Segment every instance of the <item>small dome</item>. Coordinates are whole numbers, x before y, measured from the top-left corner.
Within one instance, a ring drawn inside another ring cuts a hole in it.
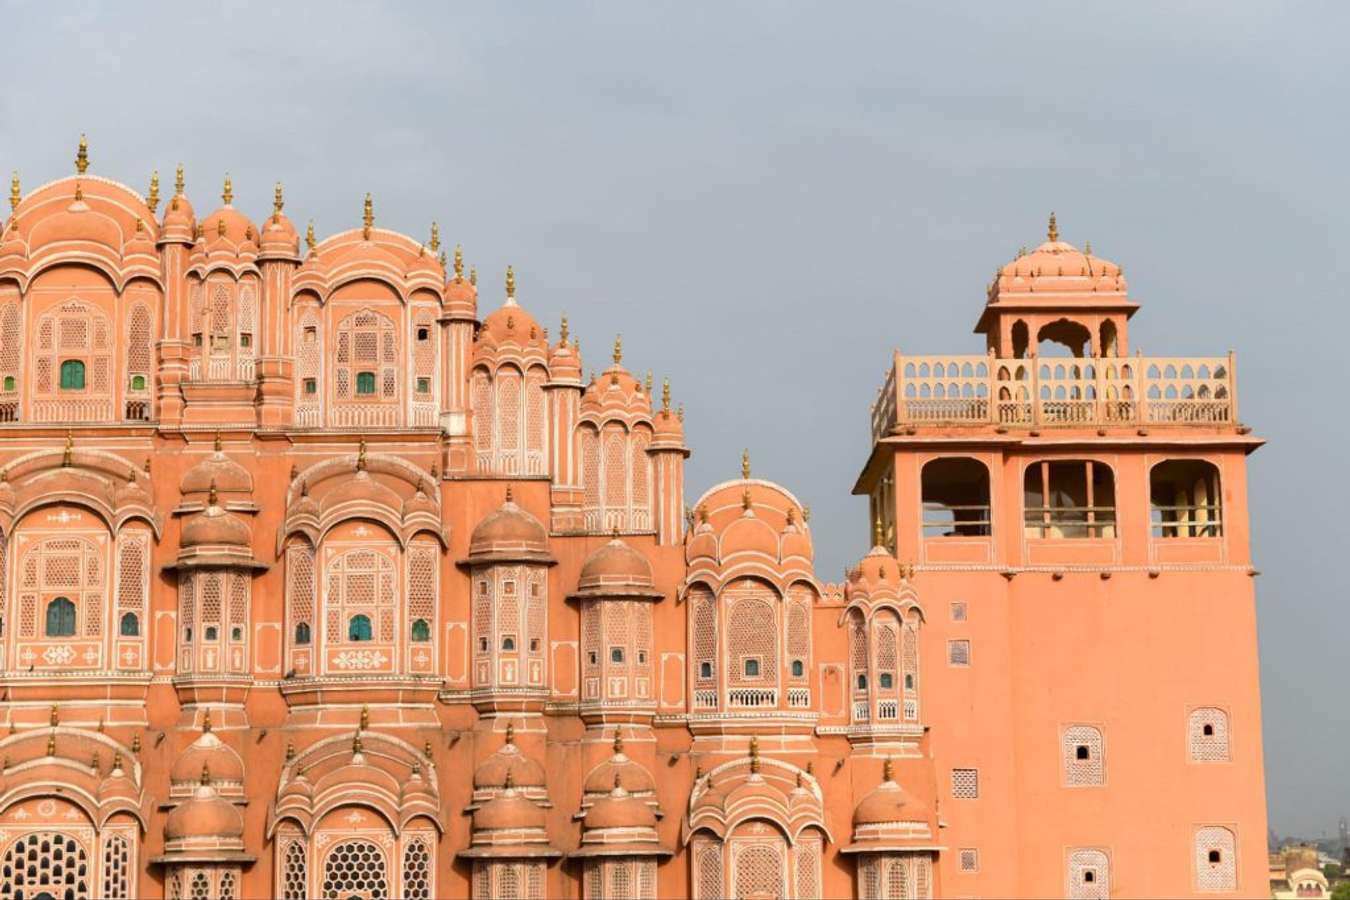
[[[353,477],[344,480],[336,489],[323,497],[323,509],[332,509],[347,503],[371,504],[397,510],[402,510],[402,498],[392,489],[372,478],[366,470],[360,468]]]
[[[593,551],[586,559],[581,569],[579,580],[579,593],[622,596],[659,594],[655,591],[651,565],[642,554],[617,537]]]
[[[3,232],[0,236],[0,261],[8,258],[23,259],[27,252],[27,247],[18,225],[17,219],[12,217],[7,227],[2,228]]]
[[[203,235],[209,245],[219,240],[223,239],[235,245],[240,245],[251,239],[256,241],[258,230],[248,218],[228,202],[213,212],[201,223]]]
[[[211,730],[205,731],[176,758],[171,768],[170,778],[172,784],[186,784],[195,782],[199,779],[204,766],[208,768],[214,780],[229,783],[242,783],[244,778],[244,765],[237,752],[227,745]]]
[[[244,826],[242,816],[235,805],[222,797],[209,782],[198,786],[191,799],[180,804],[169,813],[164,828],[165,842],[199,838],[237,840],[242,838]]]
[[[608,793],[613,790],[616,784],[630,794],[649,794],[655,791],[654,779],[644,766],[631,759],[621,752],[617,752],[601,763],[587,775],[583,788],[583,793],[591,795]]]
[[[499,347],[508,344],[513,344],[523,347],[532,347],[548,353],[548,346],[543,334],[543,330],[532,316],[516,303],[513,298],[508,297],[506,303],[486,317],[479,332],[479,341],[486,346]]]
[[[1090,249],[1084,250],[1060,240],[1056,220],[1052,213],[1046,241],[1028,253],[1021,253],[1013,260],[1000,268],[990,291],[991,303],[1003,294],[1038,293],[1079,293],[1099,291],[1123,291],[1125,287],[1122,270],[1118,264],[1092,255]]]
[[[253,489],[252,475],[243,467],[218,449],[215,452],[190,468],[182,478],[179,489],[181,494],[207,493],[213,482],[217,490],[224,493],[251,493]]]
[[[472,826],[475,831],[488,831],[534,829],[544,829],[547,816],[542,808],[518,792],[512,786],[473,813]]]
[[[180,547],[184,549],[207,546],[230,546],[247,548],[251,547],[251,532],[248,526],[238,517],[216,505],[212,504],[205,510],[191,517],[183,527],[180,539]]]
[[[190,240],[194,238],[196,229],[195,211],[185,195],[177,194],[170,198],[165,207],[161,225],[161,233],[166,237],[171,234],[176,238]]]
[[[278,801],[278,806],[282,805],[287,799],[292,798],[302,801],[306,804],[313,798],[314,789],[312,784],[302,770],[296,773],[287,783],[281,792]]]
[[[483,761],[473,773],[473,790],[486,790],[503,789],[509,784],[519,789],[540,788],[545,787],[545,772],[542,766],[523,753],[508,734],[507,742],[496,752]]]
[[[114,494],[114,507],[119,510],[128,505],[139,505],[150,506],[152,502],[145,488],[141,486],[134,470],[129,470],[127,478],[118,484]]]
[[[430,783],[423,775],[419,765],[415,765],[408,779],[404,782],[400,792],[401,804],[409,802],[415,799],[425,799],[433,804],[436,804],[436,795]]]
[[[906,821],[927,821],[927,812],[911,800],[905,791],[894,781],[889,779],[884,781],[858,803],[853,815],[854,828],[871,825],[882,825]]]
[[[143,255],[156,256],[155,243],[149,232],[144,226],[144,221],[138,219],[136,227],[126,241],[123,248],[123,257],[130,257],[136,255]]]
[[[269,256],[278,256],[292,259],[297,257],[299,243],[298,234],[291,220],[279,211],[276,211],[263,225],[259,247],[263,254]]]
[[[683,425],[678,416],[668,408],[664,408],[653,415],[654,434],[653,439],[653,446],[666,445],[683,445]]]
[[[648,804],[632,796],[621,786],[615,786],[609,794],[595,801],[583,820],[583,828],[589,830],[617,828],[656,828],[656,818]]]
[[[506,499],[502,506],[482,519],[470,535],[469,559],[506,554],[514,555],[527,559],[540,559],[548,557],[548,536],[545,527],[531,514],[514,503],[511,490],[508,486]]]
[[[40,220],[31,228],[28,241],[30,247],[37,248],[50,243],[75,241],[96,243],[108,248],[120,255],[125,240],[121,228],[112,218],[92,209],[77,192],[76,198],[60,213]],[[77,182],[76,191],[80,190]]]
[[[119,755],[114,758],[113,768],[100,785],[98,791],[98,798],[100,805],[107,805],[110,801],[121,800],[126,801],[133,805],[139,805],[140,792],[131,778],[124,769]]]

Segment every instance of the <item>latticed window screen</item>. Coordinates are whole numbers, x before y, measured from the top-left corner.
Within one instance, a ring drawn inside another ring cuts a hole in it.
[[[866,633],[866,628],[861,613],[854,611],[849,614],[849,632],[850,662],[853,672],[852,686],[855,691],[860,689],[858,680],[858,676],[866,677],[868,670],[868,655]]]
[[[421,837],[412,837],[407,840],[403,855],[402,876],[402,900],[432,900],[432,855],[429,849],[428,839]]]
[[[952,769],[951,776],[951,794],[954,799],[977,799],[979,794],[978,775],[978,770],[971,768]]]
[[[978,850],[973,848],[965,848],[959,850],[958,858],[959,862],[959,870],[962,872],[977,872],[979,869],[979,861]]]
[[[964,601],[955,601],[950,604],[951,620],[955,622],[962,622],[967,621],[968,613],[967,603]]]
[[[1067,863],[1068,868],[1067,879],[1068,896],[1073,900],[1096,900],[1109,897],[1110,887],[1109,859],[1104,851],[1096,849],[1074,849],[1069,852]]]
[[[109,377],[111,366],[110,326],[108,316],[97,307],[72,299],[43,316],[38,327],[39,338],[34,360],[37,377],[35,387],[38,395],[59,393],[61,385],[52,383],[52,374],[58,372],[68,388],[81,391],[82,400],[104,399],[110,402],[106,409],[100,412],[83,405],[76,407],[52,405],[46,408],[48,417],[59,421],[77,421],[92,418],[111,418],[111,388]],[[78,368],[82,371],[77,384],[67,372]]]
[[[778,653],[778,630],[770,590],[754,582],[741,581],[724,591],[723,597],[728,609],[727,617],[728,679],[729,684],[751,684],[755,686],[771,686],[776,684],[779,670]],[[760,677],[747,677],[745,660],[758,657]]]
[[[604,450],[602,460],[603,505],[607,515],[616,511],[626,511],[629,504],[628,483],[628,461],[626,449],[627,437],[621,426],[614,424],[606,427],[603,438]]]
[[[787,653],[790,660],[800,660],[803,665],[803,678],[809,658],[811,633],[810,622],[811,601],[809,594],[800,588],[795,588],[789,593],[787,636]]]
[[[782,841],[760,841],[742,846],[735,846],[738,841],[733,837],[733,861],[732,870],[735,886],[735,897],[775,897],[784,896],[785,869],[785,847]]]
[[[716,616],[716,603],[711,591],[701,584],[690,588],[688,594],[692,608],[691,622],[692,640],[696,681],[705,684],[713,683],[716,676],[717,639]]]
[[[70,897],[76,900],[87,900],[91,895],[90,866],[84,844],[71,835],[52,831],[31,832],[11,842],[5,852],[0,869],[0,899],[9,900],[36,898],[45,893],[57,898]]]
[[[312,635],[314,592],[314,551],[308,544],[303,542],[291,545],[287,550],[286,560],[287,566],[287,601],[290,625],[288,639],[294,644],[300,625],[304,626],[303,633]]]
[[[909,885],[913,882],[909,858],[889,856],[883,858],[882,863],[883,876],[882,883],[885,887],[884,896],[886,900],[909,897]]]
[[[134,874],[131,869],[131,845],[127,838],[120,834],[113,834],[106,837],[103,844],[102,900],[127,900],[132,896],[130,887]]]
[[[145,303],[137,303],[132,308],[128,321],[126,354],[127,366],[127,384],[129,389],[134,387],[136,375],[145,377],[144,390],[149,390],[150,376],[153,371],[152,326],[151,312]]]
[[[723,850],[720,842],[712,839],[703,839],[695,842],[692,856],[694,869],[694,900],[720,900],[726,896],[723,872]]]
[[[1237,890],[1236,841],[1233,831],[1224,826],[1206,826],[1198,829],[1195,834],[1195,890],[1205,892],[1227,892]]]
[[[340,553],[328,562],[325,574],[326,588],[325,604],[326,640],[335,643],[347,642],[349,638],[349,623],[355,616],[365,616],[369,622],[379,622],[379,640],[392,642],[392,612],[396,600],[394,566],[388,554],[372,549],[359,548]]]
[[[476,368],[472,374],[471,396],[475,445],[479,451],[489,451],[493,446],[493,406],[492,401],[493,393],[491,381],[487,369]]]
[[[305,845],[302,839],[297,837],[281,843],[278,864],[282,900],[307,900],[307,859]]]
[[[395,365],[397,336],[391,319],[370,310],[362,310],[346,317],[336,326],[337,348],[334,363],[335,386],[334,391],[335,400],[347,400],[352,398],[352,386],[357,383],[359,374],[367,373],[374,377],[373,392],[357,394],[363,403],[397,400],[396,370]]]
[[[952,640],[947,642],[949,665],[960,667],[969,666],[971,662],[971,649],[970,640]]]
[[[650,442],[650,434],[643,428],[634,429],[631,439],[631,459],[632,505],[635,511],[648,510],[650,501],[651,461],[647,453],[647,448]],[[630,527],[638,528],[638,523],[634,521]]]
[[[519,370],[508,366],[499,368],[496,373],[497,446],[504,453],[511,453],[519,449],[521,424],[520,417],[522,378]],[[507,471],[513,471],[508,465]]]
[[[353,896],[368,900],[389,900],[390,894],[386,861],[383,851],[375,844],[369,841],[356,839],[343,841],[337,844],[330,850],[325,858],[320,893],[323,900],[344,900]]]
[[[527,374],[525,384],[525,451],[542,453],[544,449],[546,429],[546,405],[543,387],[547,380],[547,376],[544,370],[538,367],[532,367]],[[533,474],[543,474],[543,460],[540,456],[537,465],[532,465],[528,459],[524,471]]]
[[[1193,709],[1188,716],[1188,742],[1190,759],[1194,762],[1228,762],[1231,757],[1228,712],[1215,706]]]
[[[1089,725],[1074,725],[1065,728],[1062,737],[1062,754],[1064,769],[1064,783],[1068,786],[1093,786],[1104,784],[1104,743],[1101,728]]]
[[[219,886],[217,892],[217,900],[236,900],[237,896],[236,885],[237,880],[234,871],[226,870],[220,875]]]
[[[23,343],[22,338],[21,318],[18,303],[11,301],[0,302],[0,394],[6,394],[17,390]],[[12,387],[10,382],[13,378]]]
[[[118,536],[118,585],[117,592],[119,613],[131,612],[140,617],[145,610],[145,596],[148,576],[149,534],[138,530],[125,530]]]
[[[819,836],[808,833],[800,837],[793,851],[795,856],[795,895],[798,900],[818,900],[822,897],[821,876],[821,858],[822,844]]]
[[[410,622],[424,621],[430,626],[434,625],[435,602],[437,581],[436,574],[437,551],[434,545],[424,542],[417,542],[410,547],[408,558],[408,617]]]
[[[320,398],[318,388],[322,355],[322,346],[318,317],[310,310],[300,322],[294,337],[294,352],[297,370],[296,377],[297,424],[306,427],[318,426],[319,420]]]
[[[584,426],[579,431],[580,455],[584,496],[583,501],[586,509],[599,511],[601,496],[599,438],[597,431],[593,427]],[[603,523],[596,521],[592,527],[599,528]]]
[[[38,638],[38,606],[45,611],[54,599],[66,598],[75,605],[75,627],[67,632],[67,636],[97,637],[102,635],[103,605],[107,592],[100,549],[87,539],[62,537],[47,539],[29,549],[23,557],[24,572],[20,587],[20,637]]]

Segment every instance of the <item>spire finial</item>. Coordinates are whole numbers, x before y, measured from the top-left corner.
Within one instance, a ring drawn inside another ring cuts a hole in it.
[[[175,195],[183,195],[185,188],[185,180],[184,167],[181,163],[176,166],[175,185]]]
[[[314,252],[316,243],[314,224],[311,219],[307,225],[305,239],[308,252]]]
[[[227,232],[227,225],[225,217],[221,217],[218,221],[217,226],[217,235],[220,237],[225,237]]]
[[[431,222],[431,228],[429,244],[430,249],[434,253],[439,251],[441,245],[439,227],[437,221]]]
[[[662,389],[662,411],[668,414],[670,409],[670,385],[669,378],[663,378]]]
[[[613,751],[615,755],[623,754],[623,738],[620,730],[616,729],[613,744]]]
[[[368,730],[370,722],[369,711],[368,705],[363,705],[360,714],[360,730]]]
[[[505,777],[503,785],[505,791],[513,791],[514,787],[514,782],[511,768],[508,768]]]
[[[220,430],[218,428],[215,433],[213,447],[215,452],[218,453],[222,452],[223,448],[222,438]]]
[[[513,487],[511,483],[508,483],[506,487],[505,498],[505,503],[513,503]],[[508,722],[508,730],[511,726]]]
[[[78,180],[75,186],[75,192],[74,197],[75,201],[83,201],[84,197],[81,183]]]
[[[508,300],[514,300],[516,292],[516,285],[513,267],[508,265],[506,271],[505,282],[506,296]]]
[[[644,381],[644,392],[650,397],[653,385],[653,374],[651,369],[648,369]]]
[[[373,201],[371,193],[366,193],[363,206],[363,239],[369,241],[374,223]]]
[[[75,163],[75,167],[78,174],[85,174],[89,166],[88,149],[88,144],[86,136],[82,133],[79,141]]]
[[[208,498],[208,507],[214,507],[218,505],[218,492],[216,482],[213,477],[209,485]]]
[[[1049,217],[1048,230],[1047,234],[1049,242],[1057,242],[1059,239],[1059,231],[1057,226],[1056,215],[1052,210]]]
[[[471,266],[469,272],[469,281],[472,286],[476,287],[477,281],[477,276],[476,267]]]
[[[49,712],[49,725],[52,727],[56,727],[59,723],[59,714],[57,705],[51,705]]]
[[[203,733],[210,733],[212,729],[210,710],[208,707],[204,712],[202,726]]]
[[[283,184],[278,180],[274,187],[273,222],[278,221],[284,207]]]
[[[225,173],[221,198],[224,205],[228,206],[232,205],[233,197],[233,192],[232,179],[229,173]]]
[[[289,741],[287,743],[285,759],[288,764],[294,760],[296,753],[293,742]]]
[[[881,547],[883,540],[883,526],[881,517],[879,511],[874,519],[872,531],[873,547]]]
[[[211,784],[211,776],[208,762],[204,761],[203,764],[200,780],[201,785],[208,786]]]
[[[676,415],[678,420],[683,424],[684,420],[684,408],[682,402],[677,409]]]
[[[1090,240],[1085,242],[1084,252],[1086,256],[1091,256],[1092,252],[1092,246]]]
[[[883,765],[883,782],[889,782],[893,781],[893,765],[892,758],[888,756],[885,759]]]
[[[567,316],[565,314],[561,317],[560,334],[560,346],[568,346],[568,339],[570,334],[568,320]]]
[[[48,736],[46,748],[46,756],[51,757],[56,757],[56,740],[54,732]]]
[[[752,774],[756,774],[760,771],[759,746],[757,736],[752,735],[750,739],[749,746],[750,770]]]
[[[455,280],[462,283],[464,274],[464,264],[462,246],[457,244],[454,250],[454,259],[453,268],[455,275]]]
[[[10,185],[10,205],[12,211],[16,211],[21,199],[21,186],[19,173],[16,169],[12,174]]]
[[[613,347],[612,358],[615,365],[620,365],[622,360],[622,338],[621,334],[616,336]]]
[[[514,726],[512,722],[508,720],[505,730],[505,744],[514,744]]]
[[[68,429],[63,452],[62,468],[66,468],[71,467],[73,462],[73,451],[74,447],[73,432]]]
[[[357,731],[354,736],[352,746],[353,755],[360,755],[363,751],[363,746],[360,731]]]
[[[365,470],[367,465],[367,446],[364,436],[360,439],[356,463],[356,471],[360,472]]]
[[[741,460],[741,474],[743,480],[748,480],[751,476],[750,454],[747,447],[743,452]]]
[[[439,255],[438,260],[443,271],[450,272],[449,264],[446,252],[442,250]]]

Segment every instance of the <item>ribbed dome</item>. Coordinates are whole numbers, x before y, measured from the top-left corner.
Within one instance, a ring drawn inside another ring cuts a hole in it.
[[[581,569],[578,586],[581,594],[602,594],[620,596],[655,594],[651,564],[643,555],[617,537],[595,550],[587,557]]]
[[[927,811],[913,803],[904,790],[894,780],[886,780],[861,800],[855,809],[853,816],[853,827],[887,824],[904,821],[927,821]]]
[[[473,829],[489,831],[512,829],[544,829],[547,816],[542,808],[519,793],[513,787],[506,790],[473,813],[472,822]]]
[[[402,514],[405,519],[416,513],[426,513],[436,517],[439,513],[439,509],[435,501],[426,494],[420,485],[415,495],[404,502],[402,509]]]
[[[293,258],[298,254],[298,234],[291,220],[280,212],[275,212],[272,216],[266,219],[263,226],[259,246],[263,255]]]
[[[555,380],[575,381],[580,382],[582,375],[582,366],[580,357],[574,344],[563,340],[554,346],[549,357],[549,368],[551,377]]]
[[[546,774],[542,766],[521,752],[513,741],[509,740],[506,744],[477,767],[473,776],[473,786],[475,790],[502,789],[509,783],[518,789],[545,787]]]
[[[647,769],[620,752],[605,760],[588,774],[583,787],[583,793],[592,795],[611,792],[617,784],[630,794],[647,794],[655,791],[655,781]]]
[[[176,841],[194,838],[237,839],[242,837],[244,825],[242,816],[235,805],[221,797],[207,779],[203,777],[203,783],[199,785],[190,799],[174,808],[168,815],[164,828],[165,841]]]
[[[222,238],[236,245],[243,244],[252,235],[251,241],[257,239],[257,229],[247,217],[231,205],[227,204],[214,211],[201,223],[204,237],[208,244]]]
[[[208,767],[213,778],[219,781],[234,783],[243,781],[244,771],[242,760],[236,752],[222,741],[211,730],[206,730],[176,758],[171,768],[171,783],[177,784],[192,783],[199,779],[204,766]]]
[[[29,247],[36,248],[50,243],[76,241],[91,242],[105,246],[120,255],[124,241],[124,236],[120,227],[112,218],[95,211],[82,199],[75,199],[61,213],[39,220],[33,227],[28,237]]]
[[[678,415],[667,408],[664,408],[653,415],[653,424],[654,430],[653,445],[668,444],[683,444],[683,425]]]
[[[507,497],[502,506],[482,519],[470,535],[469,559],[506,554],[517,555],[524,559],[548,557],[548,538],[546,528],[534,516],[514,503],[509,487]]]
[[[250,493],[253,489],[252,476],[245,468],[227,456],[222,451],[218,450],[187,470],[180,483],[180,493],[184,495],[208,492],[213,481],[218,491],[228,493]]]
[[[117,800],[124,800],[134,805],[138,804],[140,794],[134,782],[124,769],[120,757],[115,757],[113,767],[109,774],[99,786],[98,799],[100,804],[104,805]]]
[[[990,292],[991,302],[1000,295],[1024,293],[1040,294],[1051,293],[1080,293],[1100,291],[1124,291],[1125,285],[1120,266],[1059,239],[1057,223],[1052,213],[1046,241],[1028,253],[1023,253],[1000,269]]]
[[[656,818],[648,804],[632,796],[621,786],[615,786],[609,794],[595,801],[583,820],[583,828],[588,829],[627,828],[655,828]]]
[[[251,547],[251,533],[249,527],[238,517],[216,505],[212,505],[203,511],[191,517],[183,527],[179,546],[184,549],[206,546],[231,546],[247,548]]]
[[[353,477],[345,480],[335,489],[324,497],[323,503],[324,509],[332,509],[346,503],[356,502],[402,510],[402,500],[395,491],[372,478],[366,470],[358,470]]]
[[[514,344],[524,347],[535,347],[547,353],[548,347],[543,335],[543,330],[534,318],[513,300],[508,298],[505,304],[487,316],[480,329],[478,339],[480,343],[494,347],[500,347],[507,344]]]

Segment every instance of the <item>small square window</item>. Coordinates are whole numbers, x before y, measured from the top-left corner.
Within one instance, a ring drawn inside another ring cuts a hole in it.
[[[313,378],[307,378],[303,380],[303,393],[311,396],[317,394],[317,380]]]
[[[711,679],[713,674],[712,666],[711,662],[700,662],[699,671],[699,675],[701,679]]]
[[[954,799],[978,799],[978,769],[966,768],[964,769],[952,769],[951,774],[951,794]]]
[[[612,663],[623,664],[625,657],[623,647],[611,647],[610,652],[610,658]]]
[[[419,326],[416,332],[418,341],[425,341],[429,339],[429,328],[425,326]]]
[[[1207,723],[1202,727],[1202,732],[1203,736],[1208,737],[1212,737],[1214,734],[1214,725]]]
[[[135,391],[144,391],[146,388],[146,375],[137,374],[132,376],[130,380],[130,390]],[[7,383],[13,379],[6,379]]]
[[[203,337],[201,333],[193,333],[193,345],[199,348],[203,346]]]
[[[481,653],[487,653],[489,649],[489,645],[488,638],[484,637],[480,637],[479,645],[479,649]]]
[[[645,665],[647,661],[647,655],[646,651],[639,650],[637,654],[637,661],[639,665]]]
[[[882,689],[891,689],[893,686],[893,674],[888,672],[879,673],[879,687]]]
[[[486,596],[488,592],[488,583],[485,581],[480,581],[478,584],[478,591],[481,596]]]
[[[914,690],[914,676],[911,672],[904,675],[904,686],[906,690],[910,691]]]
[[[216,626],[207,626],[204,633],[206,640],[211,641],[218,639],[218,630]]]
[[[373,395],[376,391],[376,378],[374,372],[366,371],[357,373],[356,382],[356,393],[362,395]]]
[[[224,351],[229,349],[229,339],[227,335],[212,335],[211,347],[213,351]]]
[[[791,673],[793,678],[800,678],[804,676],[804,664],[802,660],[798,659],[794,659],[791,664]]]
[[[503,593],[506,595],[514,595],[516,584],[513,580],[508,580],[503,582]]]
[[[593,666],[598,664],[598,653],[593,650],[588,652],[588,658],[589,664]]]
[[[236,641],[242,641],[243,637],[242,628],[237,626],[231,628],[231,640]]]
[[[1094,883],[1096,879],[1096,872],[1092,869],[1084,869],[1082,875],[1084,883]]]
[[[252,335],[247,333],[241,333],[239,339],[239,344],[241,348],[250,348],[252,345]]]
[[[516,647],[515,639],[513,635],[506,635],[502,637],[501,649],[504,651],[515,651]]]
[[[950,666],[963,667],[970,665],[971,649],[969,640],[954,640],[948,642],[948,661]]]
[[[856,690],[867,690],[867,677],[865,673],[859,673],[856,677]]]
[[[963,622],[967,620],[967,605],[965,601],[954,601],[950,606],[951,620],[955,622]]]
[[[1090,750],[1088,746],[1080,744],[1076,748],[1076,759],[1080,761],[1085,761],[1090,759]]]
[[[1221,850],[1213,849],[1208,852],[1208,863],[1217,865],[1222,862]]]
[[[305,343],[314,343],[317,339],[317,330],[316,326],[306,326],[303,333]]]
[[[431,392],[431,380],[427,377],[418,377],[416,381],[416,389],[418,393],[427,394]]]
[[[539,597],[541,593],[541,584],[537,581],[531,583],[530,588],[531,588],[530,592],[532,597]]]
[[[979,869],[978,856],[978,850],[973,848],[967,848],[959,850],[959,866],[961,872],[977,872]]]
[[[538,638],[532,638],[530,641],[529,648],[531,653],[538,653],[540,648],[540,642]]]
[[[760,676],[760,660],[757,658],[748,658],[744,660],[744,667],[743,669],[745,677],[756,678]]]

